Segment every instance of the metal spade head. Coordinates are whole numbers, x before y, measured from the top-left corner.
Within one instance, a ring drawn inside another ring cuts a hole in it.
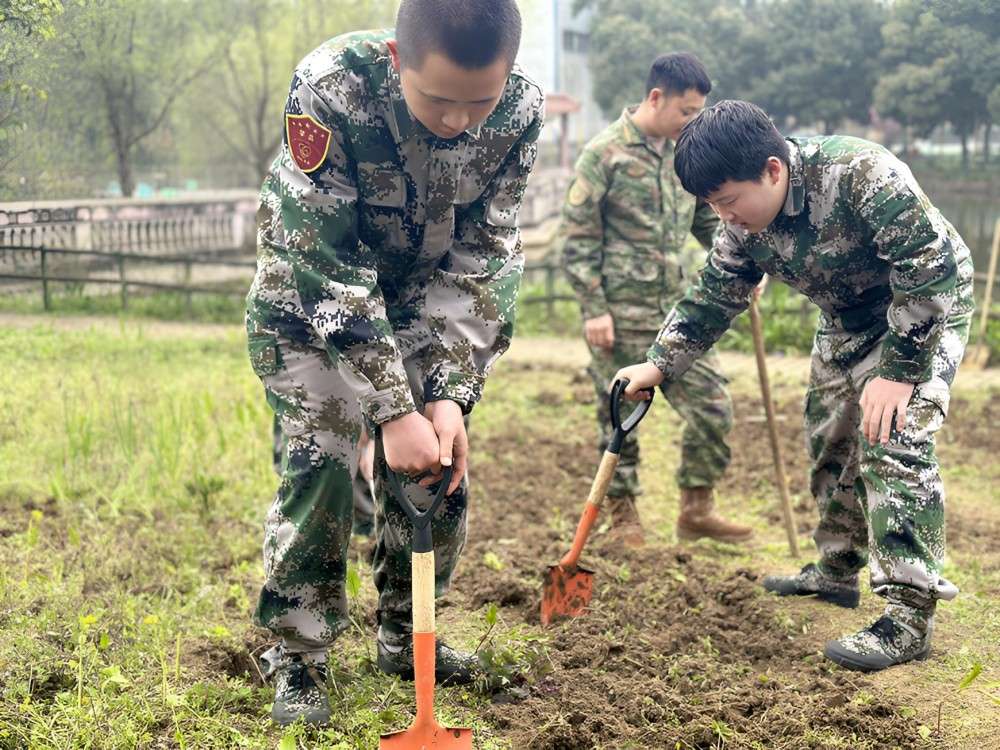
[[[416,722],[405,730],[382,736],[379,743],[379,750],[473,750],[473,734],[471,728],[444,727],[432,720],[418,726]]]
[[[584,613],[589,605],[593,594],[593,571],[577,566],[565,568],[561,564],[550,566],[543,582],[541,609],[541,623],[546,627],[554,620],[564,617],[576,617]]]

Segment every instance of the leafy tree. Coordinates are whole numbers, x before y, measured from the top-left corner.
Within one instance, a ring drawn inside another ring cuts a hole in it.
[[[200,126],[207,123],[217,138],[212,140],[210,153],[199,147],[198,128],[185,127],[184,146],[203,161],[215,163],[226,162],[239,165],[245,184],[259,184],[282,140],[281,114],[294,66],[307,53],[325,39],[350,30],[391,25],[394,3],[390,0],[357,0],[350,4],[333,4],[319,0],[227,0],[218,4],[220,11],[238,25],[219,62],[193,86],[186,98],[184,109],[188,122]]]
[[[57,55],[69,90],[84,107],[88,105],[114,155],[122,195],[130,196],[135,190],[134,162],[138,147],[163,125],[181,93],[215,64],[225,48],[222,35],[205,34],[205,29],[219,29],[222,19],[212,13],[211,5],[185,0],[87,0],[68,8],[60,25],[62,37],[53,53]]]
[[[640,98],[648,65],[657,54],[672,50],[690,50],[700,56],[717,85],[712,98],[736,97],[755,100],[777,118],[794,118],[801,123],[819,122],[828,131],[845,118],[868,121],[881,41],[879,33],[885,10],[877,0],[778,0],[768,3],[727,0],[580,0],[576,6],[594,9],[591,43],[595,98],[606,114],[612,117],[623,104]]]
[[[5,171],[16,155],[15,142],[18,135],[24,130],[23,109],[27,100],[44,99],[46,91],[25,81],[24,69],[37,55],[38,42],[54,36],[54,20],[62,10],[62,3],[58,0],[0,0],[0,171]]]
[[[738,86],[753,67],[754,49],[748,55],[745,42],[748,38],[744,3],[737,0],[578,0],[575,9],[592,8],[595,14],[591,30],[590,63],[594,84],[594,98],[606,116],[615,117],[623,107],[641,100],[644,93],[643,87],[651,62],[660,54],[673,51],[688,51],[697,55],[705,64],[714,83],[713,98],[740,95]]]
[[[830,133],[845,119],[868,123],[873,91],[878,72],[877,63],[882,43],[879,31],[884,19],[884,8],[874,0],[785,0],[768,5],[764,10],[763,29],[767,42],[763,46],[766,62],[766,73],[751,84],[747,97],[757,102],[776,118],[792,118],[799,123],[820,123],[825,133]]]
[[[884,28],[883,75],[879,85],[878,102],[880,110],[925,133],[935,125],[949,123],[961,142],[963,166],[968,166],[969,155],[968,141],[979,126],[986,125],[985,138],[988,144],[991,117],[987,100],[1000,81],[1000,7],[988,0],[901,0],[892,6],[890,18]],[[929,88],[918,92],[921,85]]]

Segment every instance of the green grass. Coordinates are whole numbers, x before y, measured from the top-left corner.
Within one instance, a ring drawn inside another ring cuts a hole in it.
[[[236,675],[232,657],[264,646],[248,620],[263,572],[260,561],[261,523],[276,482],[269,464],[270,415],[246,357],[240,328],[226,328],[210,336],[165,338],[144,334],[140,325],[121,323],[119,327],[70,331],[44,327],[0,331],[9,378],[0,398],[0,500],[5,508],[0,533],[0,748],[266,747],[295,747],[298,741],[334,748],[372,748],[383,730],[407,725],[413,689],[377,674],[372,664],[373,630],[365,627],[342,640],[333,672],[338,711],[333,728],[322,733],[298,727],[281,733],[267,719],[272,692]],[[475,717],[484,697],[470,690],[447,690],[440,703],[443,719],[476,727],[484,748],[500,747]],[[519,632],[499,625],[488,642],[499,661],[530,658]],[[360,586],[353,601],[359,612],[372,610],[374,596],[366,563],[355,561]],[[465,640],[478,642],[491,623],[474,619],[464,623]]]

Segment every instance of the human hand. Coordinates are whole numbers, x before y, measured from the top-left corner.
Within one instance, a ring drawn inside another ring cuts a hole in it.
[[[604,349],[609,350],[613,347],[615,335],[613,319],[611,313],[607,313],[598,317],[589,319],[584,322],[584,330],[586,341],[592,346]]]
[[[768,275],[765,274],[760,282],[754,289],[752,293],[754,300],[759,302],[768,285]]]
[[[467,471],[469,445],[461,406],[457,402],[449,400],[440,400],[427,403],[425,409],[425,416],[430,421],[437,436],[439,455],[438,463],[440,467],[453,466],[454,470],[446,494],[449,495],[457,489]],[[439,470],[434,475],[421,479],[420,484],[426,487],[442,479],[443,472]]]
[[[652,394],[647,389],[657,386],[664,380],[664,374],[657,366],[649,362],[646,362],[625,367],[619,370],[613,378],[612,383],[617,380],[629,380],[623,394],[626,399],[634,401],[647,400],[652,399]]]
[[[879,377],[875,377],[865,386],[860,401],[862,412],[862,431],[867,441],[871,444],[879,443],[884,444],[888,443],[889,437],[893,422],[893,412],[896,416],[896,430],[902,430],[906,423],[906,410],[914,389],[914,384],[894,381]]]
[[[411,412],[381,424],[385,460],[391,470],[411,476],[419,475],[428,471],[440,473],[438,438],[432,423],[418,412]]]
[[[362,429],[358,445],[359,455],[359,470],[363,478],[369,483],[373,482],[374,476],[374,451],[375,445],[373,440],[369,436],[366,430]]]

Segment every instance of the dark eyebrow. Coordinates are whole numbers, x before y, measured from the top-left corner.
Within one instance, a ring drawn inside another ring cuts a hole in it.
[[[464,101],[454,100],[443,97],[440,97],[426,92],[420,89],[416,89],[424,96],[437,101],[450,103],[471,104],[485,104],[493,101],[494,97],[488,97],[480,100]]]

